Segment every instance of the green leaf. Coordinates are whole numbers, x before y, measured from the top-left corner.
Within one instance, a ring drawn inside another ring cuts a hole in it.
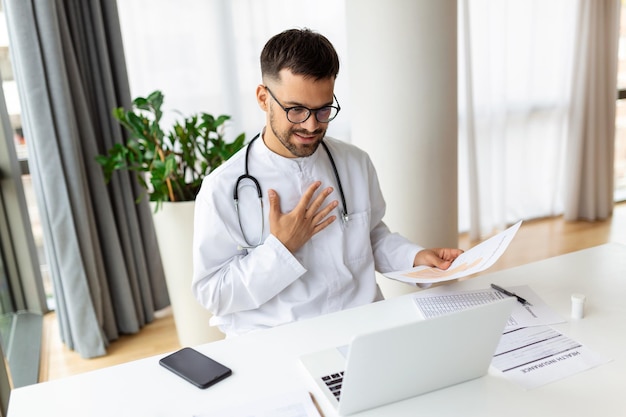
[[[133,103],[134,107],[144,110],[150,110],[150,105],[147,99],[146,99],[142,97],[138,97],[133,100]]]
[[[112,109],[112,115],[127,132],[128,138],[125,143],[117,143],[101,155],[96,156],[95,160],[102,168],[107,183],[115,171],[124,170],[135,172],[138,183],[144,188],[151,201],[156,201],[159,208],[162,201],[170,201],[169,181],[176,201],[188,201],[194,199],[205,176],[244,146],[246,135],[240,134],[233,142],[225,140],[226,121],[231,117],[227,115],[221,115],[216,118],[208,113],[199,113],[184,117],[165,130],[160,125],[164,95],[158,89],[145,97],[138,97],[133,100],[132,109],[116,108]]]

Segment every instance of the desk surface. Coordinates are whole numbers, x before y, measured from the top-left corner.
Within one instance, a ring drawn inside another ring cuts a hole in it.
[[[414,320],[419,314],[409,295],[256,333],[199,346],[198,350],[231,367],[234,373],[231,377],[206,390],[198,389],[158,365],[161,355],[62,379],[20,388],[11,393],[8,417],[62,416],[189,416],[295,389],[308,390],[314,394],[327,417],[335,415],[298,360],[300,354],[347,343],[354,334],[380,327]],[[449,288],[457,290],[487,288],[492,281],[505,286],[528,285],[550,306],[568,321],[552,327],[582,343],[611,362],[535,389],[527,390],[493,373],[478,379],[379,408],[363,412],[358,416],[415,416],[417,410],[429,416],[577,416],[626,416],[626,302],[626,246],[612,243],[449,284]],[[587,295],[585,318],[577,321],[570,320],[570,295],[576,292]],[[425,291],[439,292],[443,288],[437,287]]]

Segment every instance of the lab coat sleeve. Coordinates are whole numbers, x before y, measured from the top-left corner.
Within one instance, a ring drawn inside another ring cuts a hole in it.
[[[272,235],[268,235],[263,244],[250,251],[237,249],[237,240],[232,236],[236,226],[232,201],[216,200],[215,195],[227,195],[208,184],[204,184],[196,199],[194,223],[194,234],[193,255],[194,271],[192,290],[197,300],[214,315],[219,316],[257,308],[275,296],[305,273],[305,269],[289,251]]]

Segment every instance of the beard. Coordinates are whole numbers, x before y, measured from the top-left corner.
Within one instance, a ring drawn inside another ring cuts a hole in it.
[[[326,128],[319,128],[311,132],[297,127],[298,125],[294,124],[290,127],[282,130],[278,130],[274,115],[273,111],[270,116],[270,127],[274,135],[289,152],[296,157],[307,157],[313,155],[321,143],[326,133]],[[308,143],[298,143],[293,138],[293,134],[299,134],[306,137],[310,137],[312,134],[318,136],[314,142]],[[313,114],[309,117],[316,117]]]

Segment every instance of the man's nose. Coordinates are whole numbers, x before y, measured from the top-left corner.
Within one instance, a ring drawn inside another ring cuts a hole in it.
[[[321,123],[317,121],[316,114],[312,111],[308,119],[301,123],[301,126],[305,129],[310,132],[317,130],[320,124]]]

